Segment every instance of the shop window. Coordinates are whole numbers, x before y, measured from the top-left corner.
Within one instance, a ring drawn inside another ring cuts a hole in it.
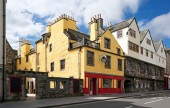
[[[112,86],[112,79],[103,79],[103,88],[111,88]]]

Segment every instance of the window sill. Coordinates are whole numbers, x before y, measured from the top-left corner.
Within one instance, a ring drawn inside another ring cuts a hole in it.
[[[87,64],[87,66],[95,66],[93,65]]]

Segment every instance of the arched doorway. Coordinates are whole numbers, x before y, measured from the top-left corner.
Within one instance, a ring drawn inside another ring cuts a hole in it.
[[[126,93],[131,92],[132,81],[127,79],[127,80],[124,81],[124,88]]]

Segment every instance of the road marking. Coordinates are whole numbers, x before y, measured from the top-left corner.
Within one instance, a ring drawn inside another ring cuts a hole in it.
[[[124,107],[127,108],[132,108],[134,106],[127,106],[129,107]]]
[[[150,99],[154,99],[152,100],[159,98],[163,98],[161,97],[155,97],[157,98],[152,98]]]
[[[153,103],[159,101],[163,100],[164,99],[161,99],[157,100],[144,103],[145,104]]]

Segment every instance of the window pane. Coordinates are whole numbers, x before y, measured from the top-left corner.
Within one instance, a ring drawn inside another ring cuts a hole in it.
[[[66,82],[64,81],[60,81],[60,89],[65,89],[65,86]]]
[[[60,67],[61,71],[63,69],[65,69],[65,59],[61,60],[60,61]]]
[[[103,79],[103,88],[111,88],[112,86],[112,79]]]
[[[56,81],[50,81],[50,89],[52,89],[56,88]]]
[[[108,49],[110,49],[110,39],[105,38],[104,41],[104,47]]]
[[[87,51],[87,65],[92,66],[94,66],[94,52]]]

